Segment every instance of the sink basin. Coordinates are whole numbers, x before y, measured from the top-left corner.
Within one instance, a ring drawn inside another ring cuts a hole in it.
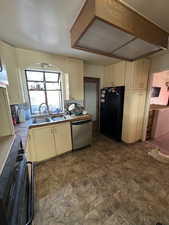
[[[35,124],[48,123],[60,121],[63,121],[67,118],[63,116],[54,116],[40,117],[37,116],[37,117],[32,118],[32,123]]]
[[[37,118],[39,117],[35,117],[32,119],[32,123],[35,124],[47,123],[52,122],[52,119],[49,117],[41,117]]]
[[[65,119],[65,117],[64,116],[60,116],[58,117],[53,117],[50,119],[54,122],[60,121],[64,121]]]

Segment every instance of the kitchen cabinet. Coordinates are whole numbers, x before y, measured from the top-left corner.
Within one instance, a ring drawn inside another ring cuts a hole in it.
[[[110,66],[105,66],[105,72],[103,84],[104,87],[109,87],[113,86],[113,83],[111,75],[112,67],[112,65],[108,65]]]
[[[32,162],[36,161],[36,153],[33,148],[34,147],[33,144],[33,135],[31,131],[28,133],[28,135],[26,144],[25,151],[26,157],[28,161],[34,161]]]
[[[46,127],[35,128],[31,129],[30,134],[30,140],[32,148],[31,149],[31,157],[33,161],[37,161],[37,162],[45,160],[53,157],[56,155],[54,138],[53,133],[53,128],[49,126],[44,126]]]
[[[125,79],[126,67],[126,63],[125,61],[121,61],[121,62],[107,66],[105,68],[105,72],[104,85],[105,87],[118,86],[124,86],[125,84]]]
[[[8,78],[6,69],[6,65],[4,61],[4,59],[2,55],[2,49],[0,46],[0,87],[6,88],[8,84]]]
[[[6,88],[0,88],[0,136],[3,136],[14,135],[14,128],[12,120],[10,108],[9,104],[9,100],[7,90]]]
[[[127,143],[133,143],[138,141],[142,139],[143,135],[143,127],[145,112],[145,108],[147,89],[148,80],[150,64],[150,60],[148,59],[142,59],[134,62],[127,62],[126,65],[125,93],[124,104],[123,123],[122,136],[122,140]]]
[[[136,89],[145,90],[147,89],[148,79],[149,72],[150,66],[150,60],[148,59],[141,59],[134,62],[127,62],[126,65],[126,74],[125,85],[127,89]]]
[[[6,88],[8,89],[9,101],[11,105],[14,104],[20,104],[24,103],[24,96],[22,92],[22,86],[17,63],[16,49],[11,46],[2,42],[0,42],[0,46],[2,54],[6,67],[7,74],[8,78],[9,86]]]
[[[33,160],[34,158],[31,154],[31,146],[30,135],[28,135],[25,149],[25,154],[28,161],[35,161]]]
[[[146,90],[147,88],[148,78],[150,66],[150,60],[145,58],[146,59],[142,59],[132,62],[121,61],[121,62],[107,66],[105,68],[104,87],[118,86],[125,86],[127,90],[128,89],[135,89]]]
[[[84,98],[83,82],[84,68],[83,61],[81,60],[77,60],[70,58],[68,58],[67,61],[67,72],[69,75],[69,85],[70,95],[70,99],[73,99],[82,101]]]
[[[106,86],[125,86],[124,110],[123,117],[122,140],[127,143],[134,143],[142,138],[144,117],[145,113],[145,105],[147,89],[148,80],[150,65],[150,60],[145,58],[132,62],[127,62],[123,61],[119,63],[114,64],[105,67],[105,82]]]
[[[125,94],[124,108],[123,119],[122,139],[125,143],[133,143],[138,141],[142,139],[143,129],[144,116],[146,97],[146,90],[127,90]]]
[[[63,122],[65,123],[60,123],[55,125],[53,128],[54,139],[55,141],[56,155],[59,155],[67,152],[72,150],[72,146],[71,133],[71,129],[70,122]]]
[[[29,132],[29,136],[28,145],[29,150],[28,150],[31,160],[35,162],[38,162],[49,159],[56,156],[72,150],[71,131],[70,122],[62,122],[64,123],[60,123],[53,125],[51,125],[40,127],[31,128]]]

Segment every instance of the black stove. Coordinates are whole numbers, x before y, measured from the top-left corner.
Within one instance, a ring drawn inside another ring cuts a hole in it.
[[[34,187],[33,166],[32,162],[28,162],[26,159],[23,148],[21,139],[20,137],[16,137],[11,149],[10,153],[6,162],[4,168],[0,177],[0,225],[28,225],[32,223],[34,211],[34,200],[33,195],[34,191],[33,189]]]

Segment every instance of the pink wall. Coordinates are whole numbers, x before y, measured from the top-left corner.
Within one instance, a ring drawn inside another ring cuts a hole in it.
[[[154,75],[152,87],[161,87],[161,89],[159,97],[157,97],[151,98],[151,100],[150,104],[166,105],[168,104],[169,92],[167,89],[166,84],[166,82],[169,82],[169,71],[163,71],[165,72],[155,73]]]

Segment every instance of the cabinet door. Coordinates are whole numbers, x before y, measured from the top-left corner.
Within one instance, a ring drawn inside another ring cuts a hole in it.
[[[147,88],[148,78],[149,74],[150,62],[148,59],[142,59],[134,62],[127,62],[126,71],[126,80],[125,82],[127,89],[139,89],[146,90]]]
[[[26,145],[25,150],[25,155],[28,161],[30,160],[30,156],[29,145],[29,138],[28,136]]]
[[[32,144],[31,148],[32,156],[34,160],[35,161],[39,162],[40,161],[46,160],[55,156],[56,156],[56,153],[54,139],[53,128],[49,126],[50,127],[33,128],[31,134],[31,138]]]
[[[8,76],[9,86],[7,87],[9,96],[10,104],[20,104],[24,103],[24,96],[22,92],[22,86],[17,63],[17,59],[16,52],[15,48],[12,47],[4,43],[1,43],[2,54],[6,65],[7,75]]]
[[[123,123],[122,140],[127,143],[133,143],[140,140],[142,137],[143,129],[144,115],[145,105],[146,95],[146,91],[136,90],[131,90],[127,92],[126,91],[125,98],[124,110],[123,119]]]
[[[26,146],[25,152],[26,154],[27,160],[34,161],[32,162],[36,161],[36,156],[33,146],[33,140],[32,136],[33,138],[32,133],[30,129],[28,136]]]
[[[55,125],[53,129],[54,129],[54,135],[56,150],[56,154],[59,155],[72,150],[72,144],[71,135],[71,131],[70,122],[66,122],[62,123]]]
[[[105,70],[104,83],[104,87],[108,87],[113,85],[112,84],[113,81],[111,77],[112,71],[112,67],[110,64],[109,66],[105,66]]]
[[[0,136],[3,136],[14,135],[15,131],[14,133],[14,127],[12,121],[11,115],[9,102],[8,95],[6,88],[0,88]]]
[[[69,59],[71,58],[67,59],[67,70],[70,76],[69,78],[69,82],[70,98],[78,100],[83,100],[84,96],[83,87],[83,73],[84,75],[83,66],[83,62],[82,60],[74,59]]]
[[[127,62],[123,61],[121,62],[107,66],[105,68],[104,84],[105,88],[107,86],[124,86],[125,84],[125,79],[126,67],[126,63]]]
[[[125,77],[126,63],[127,62],[123,61],[122,62],[115,64],[112,65],[112,77],[114,85],[115,86],[124,86],[125,84]]]

